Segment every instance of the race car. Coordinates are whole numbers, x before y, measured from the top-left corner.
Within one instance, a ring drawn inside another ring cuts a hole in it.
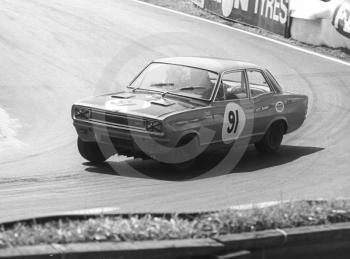
[[[82,157],[91,162],[100,163],[115,154],[138,158],[149,158],[168,164],[180,164],[195,160],[200,154],[211,150],[231,147],[238,143],[255,144],[256,149],[264,154],[278,152],[284,135],[298,129],[303,123],[306,117],[309,98],[305,95],[285,93],[279,84],[269,71],[256,65],[240,61],[219,58],[197,57],[174,57],[155,60],[147,65],[131,82],[124,90],[95,97],[77,102],[72,107],[72,117],[78,136],[78,149]]]

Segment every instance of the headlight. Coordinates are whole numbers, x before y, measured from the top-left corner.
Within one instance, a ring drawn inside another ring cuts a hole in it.
[[[78,119],[82,119],[87,120],[91,118],[91,109],[85,107],[75,106],[73,108],[72,114],[73,112],[73,118]]]
[[[149,120],[151,121],[146,121],[145,127],[146,125],[146,130],[152,132],[162,132],[162,123],[159,121],[151,120],[153,121]]]

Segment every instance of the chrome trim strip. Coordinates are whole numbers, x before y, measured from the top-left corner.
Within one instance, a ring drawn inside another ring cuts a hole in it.
[[[96,121],[90,120],[86,120],[74,119],[74,121],[81,122],[94,125],[106,127],[117,129],[120,129],[134,132],[143,133],[148,135],[163,136],[164,136],[164,132],[160,133],[145,131],[147,130],[142,130],[135,128],[128,127],[118,126],[112,124],[102,123]]]

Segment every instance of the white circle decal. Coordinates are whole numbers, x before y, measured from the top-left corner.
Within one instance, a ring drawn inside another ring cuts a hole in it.
[[[284,103],[282,101],[278,101],[275,105],[275,108],[278,113],[279,113],[283,112],[285,107],[284,108]]]
[[[233,141],[234,140],[238,139],[244,128],[245,127],[246,119],[245,113],[241,106],[235,103],[230,103],[226,106],[225,110],[222,129],[222,139],[225,144],[227,144]]]
[[[143,109],[148,107],[151,105],[150,102],[144,101],[145,100],[129,99],[117,99],[113,100],[114,99],[107,101],[105,104],[105,108],[108,110],[115,111],[126,112],[139,109]]]
[[[229,16],[231,13],[233,8],[234,0],[222,0],[222,12],[225,17],[229,17]]]

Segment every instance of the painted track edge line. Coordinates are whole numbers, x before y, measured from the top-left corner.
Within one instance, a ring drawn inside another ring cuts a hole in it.
[[[316,56],[337,63],[350,67],[350,62],[345,61],[332,57],[322,54],[297,46],[277,40],[261,35],[240,29],[224,24],[203,18],[193,15],[174,10],[164,7],[153,4],[139,0],[129,0],[143,5],[144,5],[158,9],[167,11],[176,14],[192,18],[197,20],[202,21],[219,26],[232,30],[240,32],[249,35],[262,39],[281,45],[307,54]]]

